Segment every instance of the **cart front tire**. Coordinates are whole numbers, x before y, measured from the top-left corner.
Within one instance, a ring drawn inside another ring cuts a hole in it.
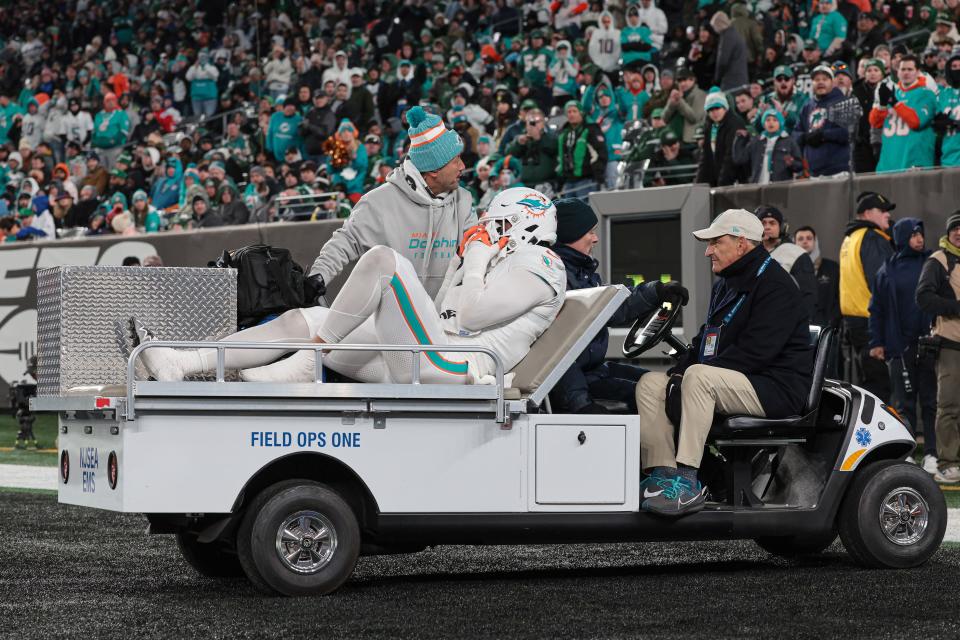
[[[856,563],[869,568],[910,568],[923,564],[937,551],[944,537],[947,521],[947,511],[943,493],[931,477],[918,466],[898,461],[887,460],[875,462],[859,470],[842,503],[839,515],[839,533],[845,547]]]
[[[240,534],[247,536],[243,545],[238,544],[242,562],[253,583],[261,590],[291,596],[330,594],[347,580],[356,565],[361,543],[359,525],[352,509],[336,492],[326,486],[308,481],[286,483],[277,490],[267,490],[254,500],[244,519]]]
[[[203,543],[199,542],[196,535],[189,532],[181,531],[176,534],[177,545],[185,561],[202,576],[214,578],[230,578],[243,576],[244,572],[237,555],[226,550],[223,543],[219,542]]]

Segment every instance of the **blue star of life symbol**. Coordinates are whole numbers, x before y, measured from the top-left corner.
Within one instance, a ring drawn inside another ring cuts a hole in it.
[[[872,440],[872,437],[870,431],[864,427],[860,427],[855,433],[855,436],[858,444],[863,447],[869,446]]]

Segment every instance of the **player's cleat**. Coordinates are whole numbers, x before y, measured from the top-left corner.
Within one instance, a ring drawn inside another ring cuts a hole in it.
[[[181,381],[184,377],[184,368],[182,364],[184,355],[172,348],[157,347],[143,351],[140,358],[149,375],[158,381]],[[144,326],[135,318],[131,318],[131,323],[134,345],[137,346],[144,342],[152,341],[157,339],[153,332],[148,328]]]
[[[923,470],[931,475],[935,475],[938,470],[938,461],[937,457],[931,454],[927,454],[923,456],[922,466]]]

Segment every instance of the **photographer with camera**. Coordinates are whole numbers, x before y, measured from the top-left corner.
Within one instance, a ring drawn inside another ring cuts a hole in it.
[[[940,483],[960,483],[960,396],[957,392],[957,380],[960,376],[960,267],[960,209],[949,217],[946,224],[946,235],[939,240],[940,249],[931,254],[924,264],[916,291],[916,302],[920,309],[934,317],[934,326],[931,338],[920,338],[920,352],[935,352],[938,385],[937,398],[936,432],[937,452],[940,467],[934,477]]]
[[[37,449],[38,445],[33,430],[35,418],[30,409],[29,402],[30,398],[36,396],[37,390],[36,378],[37,368],[37,357],[32,355],[27,364],[27,370],[23,373],[27,377],[10,385],[8,392],[12,413],[19,425],[19,429],[14,447],[18,449]]]

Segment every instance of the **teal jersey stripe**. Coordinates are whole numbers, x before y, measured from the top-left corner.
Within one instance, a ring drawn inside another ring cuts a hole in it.
[[[403,283],[395,272],[391,280],[391,287],[400,307],[403,316],[408,326],[420,345],[433,345],[417,314]],[[438,352],[424,352],[429,361],[440,370],[446,373],[457,375],[467,375],[467,363],[450,361],[446,359]]]

